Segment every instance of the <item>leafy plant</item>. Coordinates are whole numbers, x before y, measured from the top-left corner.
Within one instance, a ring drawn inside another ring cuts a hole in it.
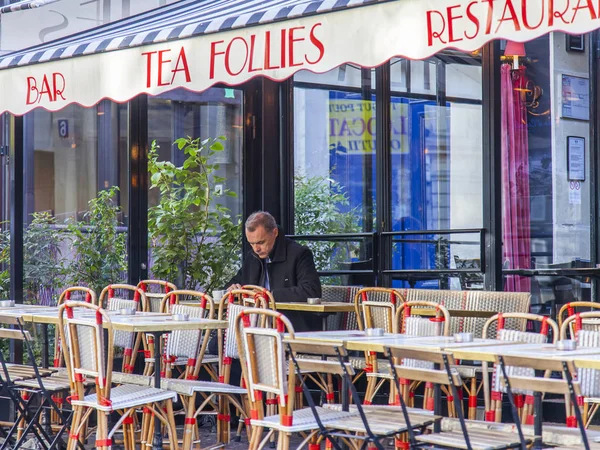
[[[67,263],[62,251],[67,238],[66,234],[56,227],[56,219],[47,212],[33,213],[33,221],[24,232],[24,278],[28,302],[50,305],[55,302],[58,292],[64,287],[67,273]]]
[[[158,189],[160,193],[159,204],[149,209],[149,232],[154,260],[152,271],[154,276],[165,280],[176,281],[178,285],[192,290],[201,287],[208,292],[223,287],[239,267],[241,243],[241,221],[239,217],[232,217],[228,208],[218,202],[221,195],[236,197],[235,193],[228,189],[218,193],[215,185],[224,183],[226,179],[215,174],[220,166],[211,162],[211,157],[224,149],[222,142],[225,138],[197,140],[189,137],[178,139],[175,143],[185,156],[184,164],[179,167],[169,161],[158,161],[158,145],[153,141],[149,154],[149,171],[151,175],[151,189]]]
[[[88,202],[89,209],[84,216],[85,226],[80,222],[70,222],[67,228],[73,239],[71,245],[75,254],[69,267],[70,283],[75,285],[84,284],[98,292],[109,284],[123,281],[122,277],[126,269],[126,234],[119,232],[118,228],[122,225],[119,221],[120,207],[116,205],[116,196],[119,188],[114,186],[107,190],[100,191],[96,197]]]
[[[312,235],[321,235],[360,232],[360,217],[358,208],[353,208],[346,212],[342,210],[349,205],[349,200],[347,195],[340,184],[325,177],[319,176],[311,177],[295,176],[295,234]],[[340,262],[348,262],[357,254],[359,247],[358,243],[314,242],[302,242],[309,246],[313,252],[316,266],[318,270],[332,270]]]

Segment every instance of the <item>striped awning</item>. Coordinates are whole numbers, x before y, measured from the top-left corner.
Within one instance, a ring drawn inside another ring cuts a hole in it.
[[[417,59],[425,59],[445,49],[473,52],[492,39],[529,40],[551,31],[586,33],[600,26],[600,6],[596,12],[593,2],[529,0],[295,0],[183,0],[138,15],[31,48],[5,55],[0,58],[0,110],[22,115],[35,107],[58,110],[71,103],[91,106],[106,98],[122,102],[142,93],[155,95],[180,87],[200,92],[215,84],[240,85],[256,75],[276,80],[284,80],[301,69],[321,73],[347,63],[373,68],[396,56]]]
[[[5,6],[0,7],[0,14],[4,14],[6,13],[36,8],[47,5],[47,4],[54,3],[61,0],[26,0],[18,2]]]

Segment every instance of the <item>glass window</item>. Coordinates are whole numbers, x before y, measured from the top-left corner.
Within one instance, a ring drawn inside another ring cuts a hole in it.
[[[375,223],[375,142],[376,126],[374,84],[374,70],[359,70],[351,66],[343,66],[323,74],[317,75],[307,72],[299,72],[294,78],[294,108],[295,234],[300,235],[330,235],[372,231]],[[304,242],[313,250],[318,270],[344,270],[361,263],[372,264],[371,244],[360,238],[342,241],[331,240],[329,236],[328,241]],[[346,78],[342,78],[344,68]]]
[[[126,277],[126,250],[128,190],[127,177],[127,150],[122,136],[126,136],[126,127],[120,118],[126,106],[104,101],[88,109],[73,104],[57,112],[50,112],[40,109],[28,113],[24,119],[24,243],[26,300],[47,304],[54,303],[59,292],[67,285],[89,285],[96,290],[103,288],[104,283],[123,281]],[[112,198],[104,198],[102,192],[108,191],[116,187]],[[117,234],[112,237],[104,227],[108,223]],[[99,242],[92,242],[91,236],[98,236]]]
[[[203,139],[225,137],[223,142],[224,150],[213,154],[208,163],[217,167],[209,176],[209,183],[214,192],[214,201],[210,210],[215,213],[217,204],[226,207],[234,222],[241,216],[243,203],[242,180],[243,167],[242,162],[244,113],[243,108],[243,90],[217,87],[198,93],[194,93],[180,88],[149,99],[148,107],[149,135],[150,142],[155,141],[160,146],[158,159],[171,162],[178,167],[183,166],[186,156],[174,143],[179,138]],[[149,189],[149,208],[159,204],[160,196],[158,189]],[[190,280],[183,280],[180,272],[177,276],[171,273],[168,279],[179,287],[183,287]],[[156,267],[153,255],[153,241],[149,247],[149,268]],[[225,195],[227,191],[235,193],[235,196]],[[237,253],[230,258],[238,258]],[[212,286],[217,289],[223,286]],[[203,285],[206,290],[209,286]]]
[[[182,89],[177,89],[158,96],[149,98],[148,115],[150,142],[156,141],[160,148],[159,155],[161,160],[169,161],[179,165],[183,164],[184,156],[174,143],[176,139],[188,137],[205,139],[225,136],[224,151],[214,155],[213,163],[219,164],[219,169],[213,175],[225,178],[223,187],[236,193],[238,197],[224,197],[222,203],[235,215],[242,214],[242,156],[243,134],[243,91],[229,88],[212,88],[199,94]],[[157,205],[159,193],[151,189],[149,193],[149,206]]]
[[[576,267],[590,267],[590,219],[593,215],[590,210],[589,137],[589,122],[585,114],[590,110],[580,100],[587,98],[589,73],[589,41],[585,47],[585,52],[569,52],[565,47],[565,33],[553,33],[523,44],[526,57],[519,59],[519,67],[515,68],[511,55],[505,53],[505,61],[501,68],[503,197],[503,267],[508,270],[539,269],[566,269]],[[532,292],[532,303],[547,303],[554,306],[574,300],[590,300],[590,280],[553,276],[527,277],[505,271],[504,290]],[[569,154],[577,158],[574,164],[569,165]]]
[[[482,167],[482,147],[481,62],[477,55],[443,53],[426,61],[406,61],[398,59],[391,60],[391,108],[392,232],[413,232],[423,230],[423,234],[402,234],[394,237],[392,268],[404,270],[447,269],[456,267],[456,261],[478,259],[480,254],[479,240],[472,234],[427,233],[426,231],[481,228],[483,224]],[[446,280],[441,284],[433,275],[432,280],[411,281],[420,287],[459,287],[460,280]],[[395,275],[396,285],[407,280]]]

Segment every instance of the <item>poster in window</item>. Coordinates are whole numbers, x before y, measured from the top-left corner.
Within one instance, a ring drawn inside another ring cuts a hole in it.
[[[562,74],[562,117],[564,118],[580,120],[589,120],[589,102],[590,98],[589,93],[589,79]]]
[[[568,179],[570,181],[585,181],[585,138],[572,136],[567,137]]]

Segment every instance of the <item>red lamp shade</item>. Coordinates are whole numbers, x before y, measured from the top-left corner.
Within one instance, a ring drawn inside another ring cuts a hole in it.
[[[522,43],[511,41],[507,41],[505,50],[504,52],[505,56],[515,56],[522,57],[526,56],[525,45],[526,44]]]

